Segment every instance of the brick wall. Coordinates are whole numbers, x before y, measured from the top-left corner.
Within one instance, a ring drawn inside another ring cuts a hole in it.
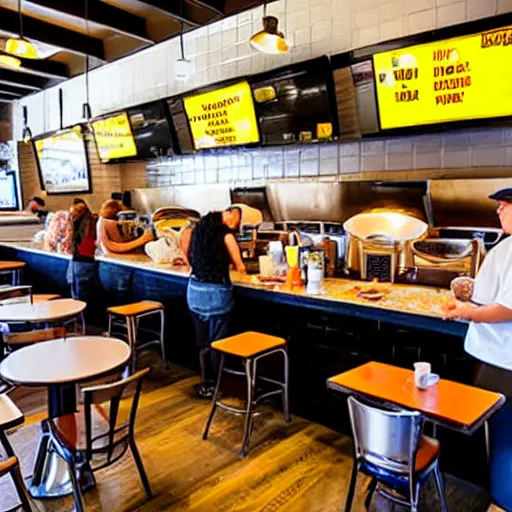
[[[127,188],[144,187],[146,182],[145,175],[145,164],[141,162],[126,164],[111,164],[107,165],[100,162],[94,143],[89,139],[87,140],[93,194],[76,194],[87,200],[93,210],[98,210],[102,202],[110,198],[112,192],[123,190]],[[18,147],[20,178],[24,201],[29,197],[34,195],[43,197],[49,209],[54,210],[69,208],[73,194],[67,195],[52,195],[48,196],[41,190],[37,167],[32,145],[19,142]]]

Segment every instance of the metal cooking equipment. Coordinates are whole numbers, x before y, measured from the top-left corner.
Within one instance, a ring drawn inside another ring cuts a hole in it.
[[[401,213],[389,212],[363,213],[356,215],[344,223],[344,229],[349,234],[345,264],[346,273],[358,273],[362,279],[376,279],[394,282],[399,268],[411,266],[409,259],[409,242],[423,238],[428,230],[428,225],[419,219]]]

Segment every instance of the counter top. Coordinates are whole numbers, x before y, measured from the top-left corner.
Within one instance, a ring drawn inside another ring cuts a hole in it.
[[[232,272],[232,281],[235,286],[272,294],[272,293],[318,301],[326,301],[400,313],[407,313],[441,320],[443,306],[453,298],[449,290],[431,287],[382,283],[375,285],[384,292],[384,297],[378,300],[371,300],[358,296],[359,289],[367,287],[371,284],[360,281],[338,278],[326,279],[324,283],[324,294],[312,296],[306,294],[304,288],[295,288],[290,291],[283,286],[267,285],[260,283],[256,276],[242,275],[236,272]],[[97,261],[108,263],[113,263],[139,269],[143,269],[186,279],[189,274],[188,269],[167,264],[159,264],[154,262],[143,253],[100,256]],[[68,259],[69,255],[48,252],[41,249],[36,249],[28,242],[0,242],[2,246]]]

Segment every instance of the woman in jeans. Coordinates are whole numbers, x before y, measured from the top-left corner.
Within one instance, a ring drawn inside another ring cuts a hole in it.
[[[69,264],[67,274],[67,280],[71,288],[71,295],[73,299],[81,300],[88,303],[92,298],[94,287],[97,281],[97,268],[95,259],[96,243],[96,230],[97,216],[93,214],[85,201],[79,198],[75,198],[70,209],[70,246],[72,254],[72,258]]]
[[[182,246],[190,264],[191,272],[187,293],[187,302],[192,315],[196,333],[196,342],[201,353],[206,353],[212,342],[226,337],[228,333],[229,315],[233,307],[233,298],[230,274],[230,264],[232,263],[237,271],[245,274],[245,269],[234,233],[239,229],[242,211],[238,208],[230,208],[222,212],[212,212],[203,217],[193,229],[186,230],[182,236]],[[209,361],[205,357],[204,380],[197,389],[197,396],[203,398],[212,398],[218,363],[214,353],[210,352]]]

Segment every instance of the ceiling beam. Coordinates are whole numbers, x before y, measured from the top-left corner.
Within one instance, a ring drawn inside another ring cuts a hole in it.
[[[5,87],[0,85],[0,95],[7,97],[11,97],[13,99],[18,99],[22,97],[22,94],[17,93],[8,91],[5,90]]]
[[[225,15],[225,0],[192,0],[192,3],[199,5],[214,12],[215,13],[221,15]]]
[[[181,5],[179,1],[161,0],[138,0],[142,3],[158,9],[159,11],[180,21],[195,27],[208,23],[212,20],[212,16],[208,15],[204,12],[200,14],[197,10],[193,10],[187,2],[183,1],[183,8],[181,12]]]
[[[83,55],[91,55],[101,60],[105,60],[103,41],[100,39],[88,36],[81,33],[23,15],[23,26],[24,36],[31,39],[55,46],[67,51]],[[4,8],[0,8],[0,30],[11,33],[17,34],[19,29],[19,18],[17,12],[9,10]]]
[[[93,23],[106,27],[123,34],[147,42],[154,43],[147,34],[145,19],[122,9],[97,0],[88,0],[88,20]],[[26,4],[34,4],[45,8],[51,11],[64,13],[79,19],[85,20],[85,0],[27,0]]]
[[[0,102],[5,103],[10,103],[16,100],[18,98],[12,97],[14,96],[5,95],[0,92]]]
[[[30,94],[32,92],[30,89],[26,89],[21,87],[17,87],[12,85],[0,83],[0,92],[5,93],[15,94],[21,96],[19,97]]]
[[[45,78],[27,73],[20,73],[13,70],[5,69],[0,69],[0,84],[4,84],[18,86],[35,91],[40,90],[47,86],[49,81]]]

